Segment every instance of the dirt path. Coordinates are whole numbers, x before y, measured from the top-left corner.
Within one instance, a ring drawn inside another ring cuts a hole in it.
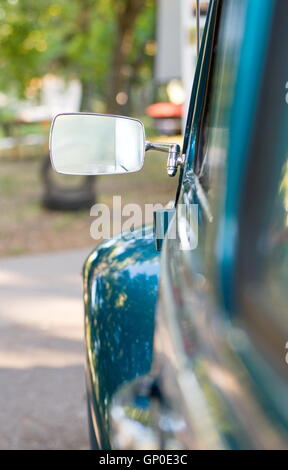
[[[0,260],[0,399],[0,449],[84,449],[88,447],[85,394],[83,328],[83,311],[80,273],[83,261],[91,249],[23,257],[4,258]]]
[[[1,161],[0,184],[0,257],[4,256],[25,255],[31,253],[41,253],[66,249],[80,249],[94,243],[90,235],[90,227],[93,220],[89,210],[77,212],[62,212],[45,210],[41,205],[43,189],[39,176],[40,170],[40,161]],[[177,186],[177,178],[168,178],[166,170],[166,160],[162,154],[154,155],[152,151],[147,157],[144,169],[140,172],[123,175],[97,177],[96,182],[97,202],[106,204],[111,208],[113,195],[121,195],[123,204],[130,203],[138,204],[143,208],[144,203],[159,203],[166,204],[169,200],[174,198]],[[53,175],[62,185],[67,184],[67,175]]]

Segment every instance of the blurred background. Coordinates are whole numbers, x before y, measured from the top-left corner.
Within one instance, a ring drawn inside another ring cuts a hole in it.
[[[165,202],[174,196],[176,181],[166,178],[165,159],[148,153],[143,173],[112,178],[100,177],[92,183],[81,178],[58,177],[51,173],[48,157],[48,133],[52,117],[59,112],[86,111],[127,115],[143,119],[148,139],[159,137],[163,134],[172,138],[181,133],[196,63],[196,41],[195,6],[192,0],[120,0],[116,2],[109,0],[24,0],[2,0],[0,8],[0,183],[1,206],[0,255],[4,256],[84,246],[92,242],[89,233],[90,220],[89,209],[94,201],[111,204],[112,193],[122,195],[124,202]],[[201,6],[201,27],[203,28],[208,1],[202,1]]]
[[[59,112],[86,111],[134,116],[144,121],[147,139],[180,142],[196,64],[196,35],[195,4],[193,0],[40,0],[2,0],[0,6],[0,282],[1,299],[0,320],[0,448],[87,448],[83,365],[81,280],[80,271],[85,257],[97,243],[90,238],[90,207],[96,202],[112,205],[112,195],[121,195],[124,203],[165,203],[175,197],[177,178],[169,179],[166,172],[166,159],[160,154],[147,153],[143,172],[109,177],[65,177],[52,173],[48,156],[48,138],[51,119]],[[200,25],[203,30],[209,0],[202,0]]]

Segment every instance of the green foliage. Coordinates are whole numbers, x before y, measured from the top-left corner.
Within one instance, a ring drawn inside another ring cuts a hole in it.
[[[66,77],[77,76],[93,96],[101,96],[105,94],[110,72],[117,37],[118,25],[117,9],[130,2],[128,0],[1,0],[0,9],[0,90],[5,91],[13,89],[19,96],[23,95],[27,86],[33,77],[41,77],[48,73],[54,73]],[[133,37],[133,47],[127,56],[127,66],[139,68],[139,55],[143,52],[146,42],[153,37],[154,13],[154,0],[147,0],[144,7],[140,12],[134,26]],[[141,66],[146,73],[152,61],[151,56],[144,54],[141,61],[139,74],[136,79],[141,78]]]

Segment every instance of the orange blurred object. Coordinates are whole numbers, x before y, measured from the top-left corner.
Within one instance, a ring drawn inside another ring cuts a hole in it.
[[[182,117],[183,107],[181,104],[175,104],[168,102],[159,102],[161,103],[156,103],[151,105],[146,108],[146,112],[148,116],[155,118],[180,118]]]

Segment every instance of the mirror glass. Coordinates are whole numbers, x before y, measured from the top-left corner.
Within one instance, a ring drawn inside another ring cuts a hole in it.
[[[56,116],[52,124],[50,135],[50,153],[52,165],[57,172],[66,174],[83,175],[116,174],[139,171],[143,165],[145,146],[144,126],[141,121],[127,117],[95,114],[75,113],[77,114],[61,114]]]

